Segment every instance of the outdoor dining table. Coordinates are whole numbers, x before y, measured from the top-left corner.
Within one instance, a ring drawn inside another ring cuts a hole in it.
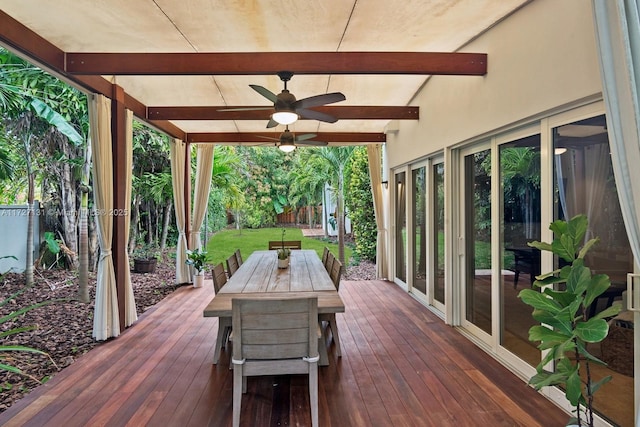
[[[277,265],[277,252],[274,250],[254,251],[214,297],[204,310],[204,317],[232,317],[232,298],[270,298],[309,297],[316,296],[318,300],[318,314],[345,312],[345,306],[320,259],[314,250],[291,250],[289,268],[279,269]],[[326,355],[326,348],[323,344],[319,350],[321,358],[320,365],[328,365],[328,359]],[[223,343],[221,331],[219,331],[215,346],[219,349]]]

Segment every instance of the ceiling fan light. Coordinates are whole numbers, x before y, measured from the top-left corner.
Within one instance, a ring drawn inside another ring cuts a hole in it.
[[[284,125],[288,125],[293,123],[297,121],[299,117],[297,114],[291,111],[278,111],[273,113],[271,117],[272,119],[280,124]]]
[[[282,151],[286,153],[292,152],[297,147],[293,144],[287,143],[281,143],[278,148]]]

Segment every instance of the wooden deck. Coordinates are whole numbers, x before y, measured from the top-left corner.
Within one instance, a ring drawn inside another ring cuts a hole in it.
[[[320,426],[560,426],[567,422],[567,415],[426,309],[394,284],[380,281],[343,281],[340,290],[346,306],[346,313],[338,315],[343,357],[337,360],[330,352],[330,366],[319,369]],[[223,352],[219,365],[211,365],[218,319],[202,317],[202,311],[214,293],[210,282],[203,288],[181,288],[147,313],[121,336],[95,349],[0,415],[0,426],[57,426],[230,426],[232,415],[232,376],[229,370],[229,352]],[[306,378],[302,376],[250,378],[243,403],[242,426],[308,425],[310,420]]]

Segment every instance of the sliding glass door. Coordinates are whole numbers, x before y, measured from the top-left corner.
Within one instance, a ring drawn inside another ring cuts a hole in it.
[[[488,143],[462,151],[461,186],[461,239],[463,243],[462,281],[463,299],[463,325],[473,331],[484,332],[490,336],[492,332],[492,284],[491,251],[491,150]]]
[[[395,174],[394,182],[395,186],[394,190],[395,194],[395,233],[394,237],[395,243],[395,279],[405,285],[407,281],[407,241],[406,192],[406,172],[400,172]]]

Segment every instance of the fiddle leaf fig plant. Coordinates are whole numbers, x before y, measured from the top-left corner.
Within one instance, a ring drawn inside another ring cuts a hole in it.
[[[601,342],[607,336],[609,327],[606,319],[618,315],[620,306],[609,307],[589,318],[589,309],[596,299],[608,289],[611,283],[609,277],[603,274],[593,274],[584,262],[586,254],[600,240],[596,238],[584,241],[589,223],[585,215],[578,215],[568,221],[554,221],[549,227],[554,233],[553,243],[531,242],[527,244],[542,251],[551,251],[561,259],[564,266],[551,272],[537,276],[533,287],[543,289],[523,289],[518,296],[523,302],[533,308],[532,317],[540,323],[529,329],[529,341],[539,342],[538,348],[546,353],[536,368],[536,373],[528,382],[538,390],[547,386],[560,386],[564,389],[566,398],[574,408],[575,417],[570,418],[569,424],[593,427],[593,405],[594,393],[603,385],[611,380],[611,375],[597,381],[593,380],[590,364],[607,365],[587,350],[587,344]],[[555,365],[555,371],[545,369]]]

